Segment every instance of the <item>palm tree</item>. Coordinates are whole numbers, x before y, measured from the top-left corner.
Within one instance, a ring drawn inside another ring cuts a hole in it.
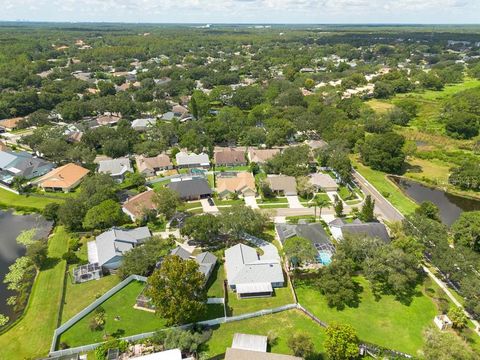
[[[316,197],[310,202],[309,207],[314,207],[314,215],[315,221],[317,218],[316,214],[317,206],[319,209],[319,217],[321,217],[321,214],[322,208],[329,207],[331,204],[330,200],[328,199]]]

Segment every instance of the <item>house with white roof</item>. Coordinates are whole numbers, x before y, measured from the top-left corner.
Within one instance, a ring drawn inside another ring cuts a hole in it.
[[[207,154],[203,152],[199,154],[193,153],[187,153],[182,151],[176,154],[176,162],[178,168],[210,168],[210,162],[209,158]]]
[[[111,159],[99,161],[99,165],[98,172],[100,173],[104,173],[108,174],[118,182],[122,182],[127,172],[133,173],[134,171],[128,158],[124,157],[124,158]]]
[[[260,257],[255,248],[242,244],[238,244],[225,250],[225,266],[227,277],[228,285],[232,290],[236,292],[239,298],[262,297],[273,295],[274,288],[284,287],[285,281],[280,258],[276,249],[273,252],[269,247]]]
[[[133,229],[129,229],[113,228],[97,236],[95,240],[87,243],[88,253],[88,261],[92,264],[98,263],[98,265],[108,272],[118,269],[121,264],[123,258],[123,254],[137,246],[142,244],[152,236],[147,226]]]

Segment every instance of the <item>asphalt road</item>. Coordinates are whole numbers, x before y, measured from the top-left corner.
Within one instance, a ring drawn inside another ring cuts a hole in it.
[[[375,201],[375,213],[380,215],[381,218],[387,221],[391,222],[402,221],[404,217],[390,202],[383,197],[379,191],[375,188],[360,174],[354,170],[353,175],[357,183],[361,188],[366,195],[370,195]]]

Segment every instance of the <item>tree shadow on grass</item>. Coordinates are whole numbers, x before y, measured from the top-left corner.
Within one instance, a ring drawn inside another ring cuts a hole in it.
[[[48,257],[42,265],[41,270],[46,270],[54,268],[61,260],[60,258],[52,258]]]

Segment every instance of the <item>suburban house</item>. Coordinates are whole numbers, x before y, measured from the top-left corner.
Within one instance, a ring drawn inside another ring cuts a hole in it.
[[[193,168],[197,167],[204,168],[210,168],[210,161],[208,155],[203,152],[199,154],[191,153],[189,154],[183,151],[176,154],[176,162],[178,168]]]
[[[135,157],[136,166],[139,172],[147,177],[155,176],[157,172],[172,169],[173,165],[168,155],[162,154],[153,157],[146,157],[142,155]]]
[[[312,223],[300,222],[297,224],[277,224],[275,227],[276,231],[281,242],[283,244],[289,239],[293,237],[300,237],[309,240],[318,253],[317,261],[324,265],[330,264],[332,257],[335,252],[335,248],[321,223]],[[294,264],[298,263],[297,259],[289,259]]]
[[[150,238],[151,234],[148,227],[141,227],[129,230],[118,228],[113,228],[97,236],[95,240],[87,243],[88,253],[88,259],[89,263],[94,264],[96,263],[106,271],[115,271],[121,264],[124,253],[141,244]]]
[[[238,173],[221,173],[217,175],[216,183],[217,187],[217,192],[219,196],[223,198],[235,193],[244,196],[255,196],[256,194],[255,180],[252,173],[248,172],[240,172]]]
[[[177,256],[186,261],[191,260],[196,261],[199,266],[199,271],[204,275],[205,279],[205,283],[207,282],[211,275],[214,269],[217,262],[217,257],[210,252],[203,252],[195,256],[194,256],[189,252],[181,246],[177,246],[176,248],[172,250],[170,254],[173,256]]]
[[[98,126],[112,126],[117,124],[121,119],[121,114],[115,113],[106,112],[105,114],[99,116],[95,119]]]
[[[149,128],[155,125],[157,121],[157,119],[153,118],[148,118],[144,119],[136,119],[132,121],[131,126],[134,130],[139,131],[145,131]]]
[[[328,224],[333,237],[337,240],[342,240],[346,234],[367,236],[377,238],[385,242],[386,243],[390,242],[390,237],[384,224],[377,222],[371,222],[365,223],[358,219],[356,219],[350,223],[345,222],[342,218],[337,218]]]
[[[284,196],[293,195],[297,195],[296,182],[295,178],[291,176],[279,175],[268,175],[265,181],[269,186],[272,191],[278,195],[286,195]]]
[[[45,175],[38,179],[33,182],[46,191],[58,191],[69,192],[80,184],[82,180],[86,177],[89,172],[89,170],[82,167],[73,163],[70,163],[65,165],[58,168],[54,169]]]
[[[182,118],[189,116],[189,111],[186,107],[179,104],[177,104],[172,107],[172,110],[171,110],[175,117]]]
[[[26,152],[0,151],[0,182],[10,185],[17,176],[29,180],[44,175],[50,171],[55,167],[53,163],[34,156]]]
[[[338,185],[332,177],[327,174],[321,173],[315,173],[310,175],[310,183],[315,187],[317,191],[322,191],[326,192],[333,191],[337,191],[338,189]]]
[[[215,151],[214,155],[214,159],[216,166],[246,166],[247,162],[244,151],[242,151],[230,148],[226,148],[221,150]]]
[[[0,120],[0,129],[2,129],[6,131],[12,131],[16,129],[17,129],[19,122],[24,118],[20,117],[15,117],[17,118],[12,118]]]
[[[203,198],[207,198],[211,196],[213,192],[208,183],[204,178],[182,178],[178,179],[173,179],[166,186],[172,190],[176,191],[181,199],[186,200],[198,200]]]
[[[267,352],[268,346],[268,337],[266,336],[235,333],[234,336],[231,347],[226,349],[225,360],[302,360],[302,358],[289,355],[286,355]]]
[[[166,121],[170,121],[174,119],[175,118],[175,114],[173,112],[169,111],[170,112],[167,112],[161,115],[161,119]]]
[[[264,252],[260,257],[255,248],[242,244],[238,244],[225,250],[225,266],[227,277],[228,285],[232,290],[236,292],[239,298],[259,297],[272,296],[274,288],[283,287],[285,283],[283,272],[279,255],[277,250],[274,245],[268,243],[268,245],[264,245],[260,247]]]
[[[107,160],[100,160],[99,163],[98,173],[104,173],[108,174],[118,182],[122,182],[127,172],[133,173],[134,171],[128,158],[124,157],[124,158],[111,159]]]
[[[253,162],[259,164],[265,164],[265,163],[276,155],[280,153],[280,149],[249,149],[248,152],[248,158],[250,162]]]
[[[146,212],[156,210],[157,207],[154,201],[155,190],[149,190],[129,198],[123,205],[122,208],[123,212],[129,216],[133,221],[144,219]]]

